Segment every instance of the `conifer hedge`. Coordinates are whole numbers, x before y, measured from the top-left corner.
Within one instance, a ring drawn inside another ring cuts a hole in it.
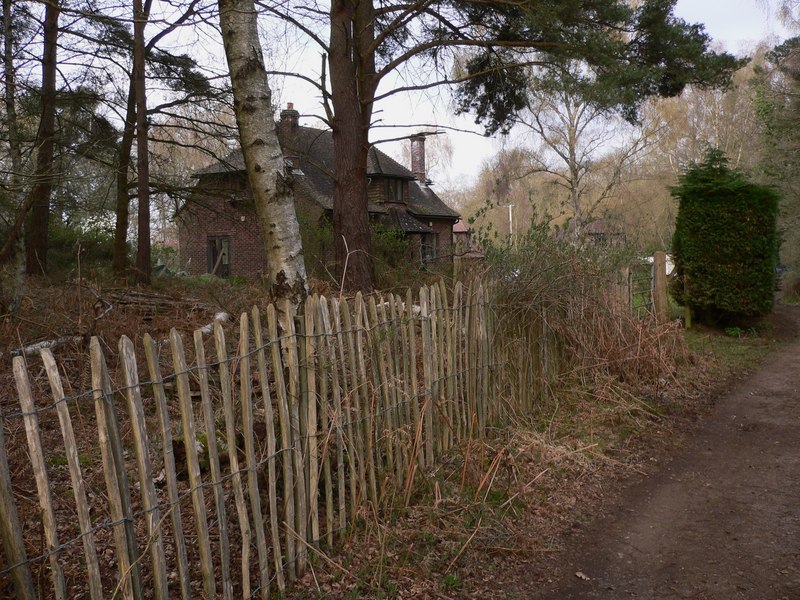
[[[746,319],[768,314],[773,309],[778,242],[777,221],[779,193],[773,188],[753,183],[740,171],[732,168],[720,150],[710,150],[703,162],[690,167],[670,192],[680,202],[672,248],[675,266],[671,289],[673,296],[680,305],[691,307],[696,320],[710,324]]]

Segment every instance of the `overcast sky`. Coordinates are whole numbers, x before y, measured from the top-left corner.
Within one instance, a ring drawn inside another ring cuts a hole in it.
[[[768,36],[774,35],[784,39],[788,34],[778,21],[774,8],[769,10],[756,0],[679,0],[676,7],[676,15],[689,22],[699,22],[705,24],[706,30],[715,39],[724,43],[728,51],[737,52]]]

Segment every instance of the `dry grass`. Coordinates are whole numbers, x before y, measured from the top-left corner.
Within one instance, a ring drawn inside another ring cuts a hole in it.
[[[517,294],[506,293],[497,321],[497,334],[526,342],[506,347],[506,355],[530,365],[544,384],[537,390],[535,411],[517,415],[516,424],[495,428],[488,439],[463,443],[450,451],[435,470],[415,478],[416,485],[405,494],[400,489],[383,507],[375,507],[332,548],[311,549],[312,567],[293,589],[294,597],[369,598],[503,598],[524,579],[546,578],[546,563],[561,550],[564,536],[597,513],[617,478],[649,471],[652,458],[699,409],[708,385],[706,359],[689,351],[676,324],[659,325],[630,317],[611,294],[597,294],[606,287],[588,280],[562,278],[562,289],[551,289],[548,282]],[[198,287],[175,283],[155,291],[171,301],[155,312],[116,307],[95,320],[97,296],[110,297],[110,290],[48,286],[32,287],[18,322],[1,322],[0,390],[6,412],[15,398],[7,362],[11,349],[40,340],[70,335],[97,334],[113,347],[121,334],[137,339],[147,332],[161,338],[178,322],[186,332],[205,324],[222,308],[235,315],[255,303],[266,304],[256,288],[212,281]],[[67,378],[74,389],[88,389],[83,342],[72,342],[59,349],[59,362],[75,365]],[[536,364],[539,340],[552,339],[550,365]],[[511,372],[504,394],[519,394],[517,373]],[[198,300],[186,302],[189,293]]]

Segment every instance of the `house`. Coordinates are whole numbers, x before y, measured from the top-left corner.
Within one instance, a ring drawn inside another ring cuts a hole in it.
[[[455,256],[471,259],[480,259],[484,257],[484,253],[480,244],[475,238],[472,229],[467,226],[462,220],[453,225],[452,229],[454,250]]]
[[[265,270],[263,239],[249,191],[242,152],[238,149],[224,159],[196,172],[197,184],[193,193],[177,214],[181,266],[190,275],[213,273],[223,277],[234,275],[257,276]],[[407,168],[372,146],[368,155],[368,210],[372,221],[379,229],[397,231],[408,241],[406,258],[437,266],[445,266],[451,263],[453,254],[452,227],[460,218],[458,213],[447,206],[434,192],[426,175],[425,158],[425,135],[412,136],[412,169]],[[333,138],[329,131],[299,125],[299,114],[290,103],[281,113],[277,131],[286,162],[294,177],[295,204],[304,244],[307,268],[310,272],[332,270],[332,236],[329,223],[332,212],[334,155]]]

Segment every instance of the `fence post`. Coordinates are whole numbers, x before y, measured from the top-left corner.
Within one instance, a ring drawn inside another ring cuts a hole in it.
[[[142,594],[142,585],[138,562],[140,557],[134,530],[130,493],[117,417],[113,403],[113,393],[104,355],[101,348],[99,337],[93,336],[90,342],[90,353],[93,393],[99,442],[111,516],[115,523],[113,527],[120,579],[121,596],[127,600],[139,599]]]
[[[81,532],[87,569],[89,591],[92,600],[100,600],[103,596],[103,591],[99,565],[96,549],[92,533],[92,525],[83,476],[81,470],[79,454],[69,411],[65,397],[58,368],[53,355],[50,349],[42,349],[40,353],[49,381],[61,428],[70,473],[78,520]]]
[[[657,322],[662,323],[667,321],[669,317],[669,309],[667,293],[666,266],[666,255],[663,251],[659,251],[654,254],[653,273],[653,304],[654,312]]]
[[[22,528],[13,498],[12,487],[3,431],[3,417],[0,411],[0,536],[2,540],[4,554],[12,567],[10,571],[17,595],[20,600],[33,600],[37,598],[25,550]]]
[[[620,308],[624,311],[632,311],[632,305],[631,276],[630,278],[631,271],[629,266],[621,268],[618,274],[618,282],[616,286],[617,295]]]

